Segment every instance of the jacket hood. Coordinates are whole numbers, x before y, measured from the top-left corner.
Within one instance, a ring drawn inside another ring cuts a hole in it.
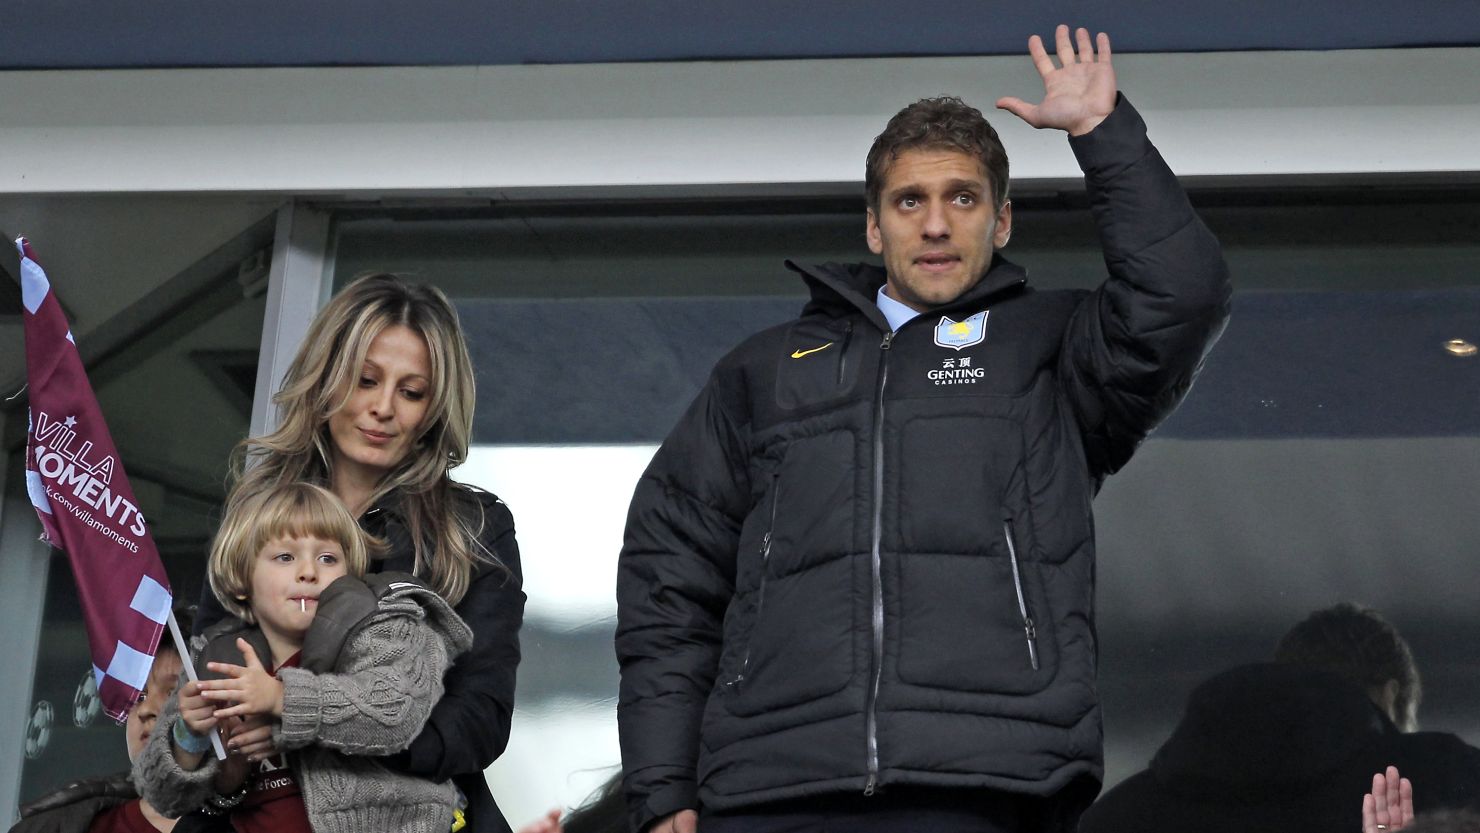
[[[1306,792],[1396,730],[1359,687],[1329,672],[1287,664],[1267,663],[1239,667],[1222,673],[1201,684],[1191,695],[1184,717],[1152,761],[1151,772],[1165,787],[1182,794],[1223,794],[1243,792],[1268,797]]]
[[[808,286],[811,296],[803,311],[803,316],[820,313],[835,317],[858,310],[885,331],[890,329],[887,320],[876,304],[876,294],[886,280],[886,270],[872,264],[830,262],[812,266],[804,266],[788,260],[786,266],[801,275]],[[978,302],[1005,291],[1019,289],[1027,283],[1027,273],[1025,269],[995,253],[987,272],[980,281],[956,299],[930,311],[947,311]]]

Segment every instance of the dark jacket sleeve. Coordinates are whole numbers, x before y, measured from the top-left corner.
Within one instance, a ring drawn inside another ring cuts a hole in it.
[[[484,512],[483,543],[491,549],[505,569],[484,565],[476,572],[468,592],[454,610],[473,631],[473,648],[457,660],[445,678],[445,692],[432,711],[426,726],[397,761],[403,771],[438,782],[459,774],[482,773],[507,747],[515,694],[516,670],[521,657],[518,637],[526,599],[522,586],[522,570],[512,514],[502,501],[485,493],[479,493]]]
[[[696,767],[702,714],[719,666],[724,612],[734,592],[737,543],[749,500],[744,432],[723,400],[726,373],[718,369],[663,444],[636,487],[629,513],[617,578],[618,618],[615,645],[621,673],[618,721],[631,829],[641,831],[655,820],[682,809],[698,809]]]
[[[1209,349],[1221,334],[1229,313],[1231,286],[1219,243],[1193,210],[1177,180],[1150,141],[1139,115],[1122,96],[1110,116],[1088,134],[1069,139],[1083,172],[1110,277],[1079,306],[1066,333],[1059,374],[1079,425],[1092,474],[1099,479],[1120,469],[1145,437],[1175,408],[1190,387]]]
[[[191,636],[198,636],[202,634],[212,625],[230,616],[214,595],[208,577],[202,581],[199,601],[193,620]]]

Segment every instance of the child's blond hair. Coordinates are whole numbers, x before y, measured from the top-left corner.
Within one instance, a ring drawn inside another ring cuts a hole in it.
[[[213,542],[208,565],[208,579],[213,593],[227,611],[248,623],[255,623],[249,600],[256,557],[266,542],[282,537],[314,537],[342,545],[347,574],[362,578],[367,568],[369,541],[340,500],[328,490],[313,484],[298,482],[273,486],[255,494],[231,501]]]

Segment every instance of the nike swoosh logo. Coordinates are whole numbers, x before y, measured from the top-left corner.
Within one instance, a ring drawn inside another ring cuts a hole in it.
[[[796,350],[791,354],[791,358],[798,359],[810,354],[818,352],[832,346],[834,342],[829,342],[819,347],[806,350]]]

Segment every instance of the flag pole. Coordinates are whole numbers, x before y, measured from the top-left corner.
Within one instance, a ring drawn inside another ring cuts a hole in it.
[[[188,643],[182,634],[172,609],[168,612],[167,625],[181,659],[183,668],[190,682],[199,682],[199,678],[192,659]],[[219,726],[208,733],[218,761],[224,761],[227,756],[221,739]]]

